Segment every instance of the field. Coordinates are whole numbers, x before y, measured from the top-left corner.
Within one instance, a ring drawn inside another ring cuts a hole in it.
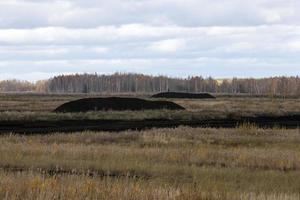
[[[187,109],[183,111],[157,110],[139,111],[113,111],[103,112],[71,113],[57,113],[51,112],[56,108],[66,102],[86,97],[93,97],[97,96],[96,94],[92,95],[85,95],[81,94],[73,95],[54,95],[32,94],[0,94],[0,120],[10,121],[11,120],[55,120],[84,119],[124,119],[131,120],[154,119],[202,119],[225,118],[229,116],[246,116],[269,115],[273,116],[284,115],[300,114],[300,98],[285,98],[251,97],[234,97],[221,96],[216,99],[198,100],[188,100],[177,99],[171,100]],[[147,98],[147,96],[143,95],[139,97]]]
[[[195,129],[184,127],[173,129],[156,129],[138,132],[132,131],[117,133],[106,133],[102,132],[94,133],[87,132],[68,134],[36,135],[32,136],[10,135],[1,136],[0,154],[1,158],[0,163],[0,199],[7,199],[300,199],[300,150],[299,146],[300,138],[299,130],[290,130],[270,129],[266,130],[242,126],[236,129]]]
[[[184,127],[146,130],[138,131],[131,130],[119,132],[94,132],[86,131],[82,132],[23,135],[8,132],[0,135],[0,199],[109,199],[113,200],[118,199],[203,199],[207,200],[228,199],[260,199],[267,200],[300,199],[300,132],[299,128],[291,129],[277,128],[261,129],[252,124],[241,124],[234,128],[198,128]],[[78,114],[59,114],[49,112],[57,106],[67,101],[79,98],[83,95],[22,95],[6,94],[0,96],[1,120],[11,121],[16,120],[38,120],[43,119],[50,120],[73,119],[121,119],[125,118],[129,120],[152,118],[191,118],[202,119],[232,115],[242,116],[296,114],[300,113],[300,99],[228,97],[221,97],[214,100],[174,100],[179,104],[186,107],[187,111],[178,111],[116,112],[112,111],[86,114],[82,117]]]

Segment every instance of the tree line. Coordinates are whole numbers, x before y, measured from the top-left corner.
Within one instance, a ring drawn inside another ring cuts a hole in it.
[[[151,93],[171,91],[182,92],[208,92],[213,93],[236,94],[263,95],[279,95],[283,96],[292,95],[300,95],[300,77],[296,76],[292,77],[275,77],[255,79],[253,78],[237,78],[218,80],[211,77],[205,78],[200,76],[196,76],[185,78],[178,78],[163,76],[154,76],[139,74],[130,74],[117,73],[110,75],[88,74],[61,75],[54,77],[48,80],[31,83],[26,81],[8,80],[0,82],[0,92],[24,92],[59,93]]]

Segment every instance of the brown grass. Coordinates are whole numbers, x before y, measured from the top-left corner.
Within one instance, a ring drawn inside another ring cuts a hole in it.
[[[33,136],[11,135],[0,136],[0,199],[144,199],[299,199],[300,177],[300,133],[298,129],[293,130],[277,129],[259,129],[253,126],[249,127],[245,125],[235,129],[197,129],[182,127],[175,129],[155,129],[141,132],[129,131],[119,133],[91,132],[68,134],[37,135]]]
[[[271,194],[257,193],[252,192],[248,193],[240,193],[221,191],[217,191],[213,188],[207,192],[200,187],[187,185],[181,187],[177,187],[166,185],[159,185],[154,182],[147,182],[139,180],[123,179],[114,179],[106,178],[102,179],[83,176],[75,176],[69,175],[58,177],[41,176],[34,173],[26,173],[13,174],[0,172],[0,198],[6,200],[37,199],[41,200],[60,199],[78,199],[82,200],[89,199],[132,200],[138,200],[142,199],[151,200],[191,200],[195,199],[200,200],[233,200],[237,199],[244,200],[296,200],[300,197],[298,193],[292,194],[275,193]]]
[[[60,105],[69,101],[86,97],[90,97],[101,96],[96,94],[84,95],[53,95],[31,94],[0,94],[0,120],[51,120],[74,119],[126,119],[131,120],[150,119],[181,119],[188,120],[190,119],[225,118],[229,116],[238,116],[278,115],[300,114],[300,99],[289,98],[291,99],[270,98],[264,97],[260,98],[254,97],[220,97],[216,99],[202,100],[175,99],[171,100],[188,109],[184,111],[155,110],[145,111],[133,111],[117,112],[119,111],[101,112],[75,113],[56,113],[50,112]]]

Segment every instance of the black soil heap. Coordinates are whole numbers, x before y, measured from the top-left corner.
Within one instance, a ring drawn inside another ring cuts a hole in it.
[[[175,92],[162,92],[164,93],[159,93],[152,96],[152,98],[181,98],[198,99],[213,99],[217,98],[208,93],[191,93]]]
[[[91,111],[114,110],[118,111],[127,110],[144,110],[151,109],[149,110],[159,109],[182,110],[186,109],[172,102],[164,101],[149,101],[141,99],[135,98],[108,97],[110,98],[89,98],[81,99],[65,103],[54,110],[54,112],[84,112]]]

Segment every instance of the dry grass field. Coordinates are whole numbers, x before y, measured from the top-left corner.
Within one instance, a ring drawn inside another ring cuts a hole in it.
[[[132,200],[136,199],[161,200],[257,200],[293,200],[300,199],[300,129],[262,129],[250,124],[243,124],[234,129],[222,129],[181,127],[174,129],[155,129],[140,131],[106,132],[75,132],[67,134],[61,133],[48,134],[18,135],[10,133],[0,135],[0,199],[13,200],[30,200],[34,199],[45,200],[55,199],[64,200],[70,199],[79,200],[89,199]],[[66,102],[87,96],[79,95],[65,95],[1,94],[0,99],[0,120],[49,120],[72,119],[145,119],[152,118],[163,119],[201,119],[231,116],[252,116],[264,114],[269,115],[300,114],[300,99],[292,98],[288,99],[272,98],[221,97],[214,100],[173,100],[188,109],[184,111],[166,111],[168,110],[137,112],[130,111],[118,112],[114,111],[71,114],[57,114],[49,111]]]
[[[69,134],[58,133],[49,135],[39,135],[27,136],[7,134],[0,137],[0,199],[127,199],[248,199],[300,199],[300,133],[299,129],[288,130],[280,129],[260,129],[247,125],[234,129],[208,129],[180,127],[176,129],[155,129],[141,132],[131,131],[117,133],[95,132],[85,132]]]
[[[186,120],[193,119],[202,119],[225,118],[229,116],[246,116],[269,115],[274,116],[281,115],[300,114],[300,98],[287,98],[249,97],[243,97],[239,96],[235,97],[219,97],[216,99],[192,100],[186,99],[169,99],[186,108],[185,111],[156,110],[140,111],[120,111],[99,112],[77,113],[53,113],[52,111],[59,106],[69,101],[87,97],[100,97],[96,94],[90,95],[77,94],[73,95],[55,95],[33,94],[0,94],[0,120],[40,120],[85,119],[125,119],[129,120],[156,119],[182,119]],[[147,96],[140,96],[142,97],[147,98]]]

